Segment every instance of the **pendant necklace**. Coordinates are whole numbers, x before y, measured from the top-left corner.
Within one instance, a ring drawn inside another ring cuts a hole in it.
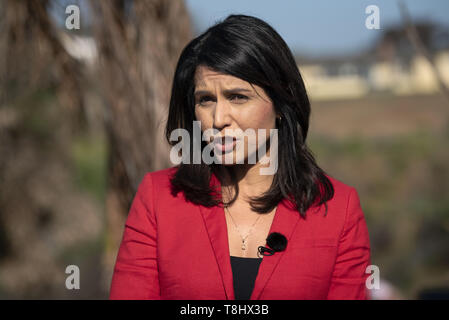
[[[225,207],[225,208],[232,220],[242,240],[242,244],[241,248],[242,250],[246,250],[247,248],[247,244],[246,240],[247,238],[250,234],[253,228],[262,215],[260,214],[259,216],[251,227],[248,233],[245,237],[242,237],[241,233],[238,227],[229,211],[227,207]]]

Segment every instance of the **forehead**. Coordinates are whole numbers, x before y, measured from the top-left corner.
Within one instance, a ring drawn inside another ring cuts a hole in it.
[[[251,89],[251,87],[248,82],[234,76],[217,72],[207,67],[203,66],[199,66],[196,70],[195,75],[195,85],[197,88],[202,87],[206,87],[210,85],[216,85],[217,83],[226,87],[231,86],[237,86],[246,88]]]

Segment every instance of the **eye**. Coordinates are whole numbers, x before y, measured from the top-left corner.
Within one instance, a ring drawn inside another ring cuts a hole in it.
[[[197,103],[201,105],[206,105],[207,103],[208,102],[213,100],[212,97],[208,96],[203,96],[199,98]]]
[[[247,101],[248,99],[248,97],[244,95],[238,94],[233,94],[230,96],[230,100],[233,102],[238,103],[243,103]]]

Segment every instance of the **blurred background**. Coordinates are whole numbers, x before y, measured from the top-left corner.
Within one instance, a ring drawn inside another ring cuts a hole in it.
[[[372,261],[380,269],[381,289],[371,291],[371,299],[424,299],[449,297],[449,22],[449,2],[442,0],[418,1],[275,1],[137,0],[20,0],[0,0],[0,299],[106,299],[125,220],[137,187],[146,172],[170,167],[169,150],[163,135],[174,68],[180,53],[189,40],[232,13],[248,14],[264,19],[280,33],[294,53],[312,103],[312,113],[308,142],[320,166],[329,174],[358,190],[370,233]],[[66,290],[67,265],[79,266],[81,279],[79,290]],[[378,8],[378,28],[367,28],[372,12],[364,11],[372,4]],[[79,8],[80,25],[76,28],[76,10],[66,10],[71,4]]]

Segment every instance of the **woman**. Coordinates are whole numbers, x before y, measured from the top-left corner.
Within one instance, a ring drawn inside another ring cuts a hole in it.
[[[326,174],[319,168],[306,144],[310,113],[310,106],[305,87],[291,52],[277,32],[260,19],[242,15],[231,15],[190,42],[182,52],[175,72],[166,132],[168,140],[173,146],[171,157],[182,156],[182,162],[175,167],[146,174],[139,187],[128,216],[112,279],[110,298],[115,299],[333,299],[366,299],[366,269],[370,262],[370,249],[368,231],[356,189]],[[189,133],[182,138],[182,146],[175,138],[180,132]],[[257,133],[245,137],[242,133],[252,131]],[[199,128],[204,137],[198,138]]]

